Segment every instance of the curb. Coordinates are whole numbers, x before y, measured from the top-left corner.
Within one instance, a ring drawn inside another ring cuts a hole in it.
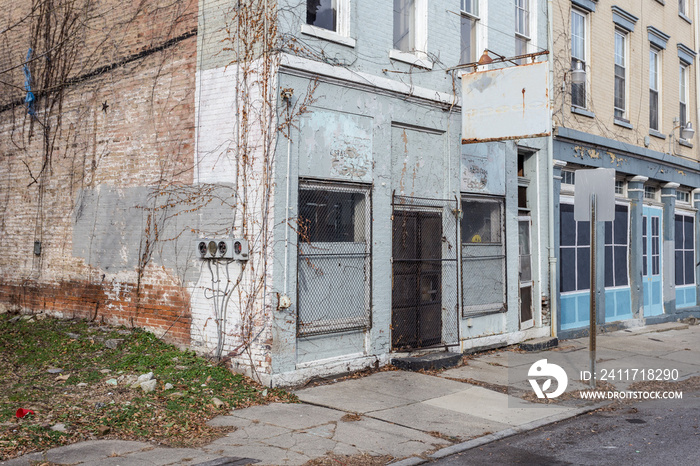
[[[576,409],[567,413],[563,413],[527,423],[516,427],[512,427],[504,430],[443,448],[429,455],[428,458],[414,457],[408,458],[394,463],[390,463],[391,466],[414,466],[427,463],[432,460],[439,459],[462,452],[499,440],[518,434],[568,419],[576,417],[609,405],[610,403],[600,403],[590,406]]]

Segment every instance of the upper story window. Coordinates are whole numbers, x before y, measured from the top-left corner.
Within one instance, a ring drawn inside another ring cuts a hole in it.
[[[350,0],[306,0],[306,22],[300,27],[303,34],[351,47],[355,47],[355,40],[350,37]]]
[[[627,112],[626,102],[627,100],[626,96],[627,92],[626,88],[627,60],[627,33],[616,29],[615,34],[615,48],[614,55],[615,59],[614,70],[614,118],[621,120],[626,120]]]
[[[530,0],[515,0],[515,55],[523,55],[528,53],[527,49],[530,36]]]
[[[690,193],[687,191],[683,191],[677,190],[676,193],[676,198],[678,202],[687,203],[691,202],[690,201]]]
[[[688,92],[688,65],[682,62],[681,61],[679,68],[679,114],[680,126],[685,127],[687,123],[688,111],[687,113]]]
[[[337,27],[338,9],[337,0],[307,0],[307,7],[306,24],[337,32]]]
[[[577,66],[585,70],[587,66],[587,15],[579,10],[571,9],[571,69],[576,69]],[[571,87],[571,96],[572,106],[585,108],[587,98],[586,83],[577,84],[572,82]]]
[[[660,111],[660,51],[652,46],[649,53],[649,127],[654,130],[659,131]]]
[[[460,64],[476,62],[476,51],[477,43],[476,31],[479,18],[479,0],[461,0],[461,22],[460,27],[461,45]]]
[[[688,0],[679,0],[679,15],[681,15],[685,17],[688,17]]]
[[[432,69],[432,62],[427,59],[428,2],[428,0],[393,0],[393,49],[388,52],[390,58],[428,69]]]
[[[393,23],[393,39],[394,49],[405,52],[409,52],[415,50],[415,23],[416,9],[415,0],[394,0]]]

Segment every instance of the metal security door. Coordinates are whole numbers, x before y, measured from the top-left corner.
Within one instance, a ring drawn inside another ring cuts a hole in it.
[[[643,266],[642,264],[643,278],[644,316],[652,316],[659,315],[663,313],[661,253],[660,245],[661,241],[661,223],[662,209],[653,207],[643,206],[643,213],[642,238],[643,246]]]
[[[442,215],[436,212],[394,211],[393,222],[393,256],[392,313],[392,349],[406,349],[426,347],[441,344],[443,325],[442,318]]]

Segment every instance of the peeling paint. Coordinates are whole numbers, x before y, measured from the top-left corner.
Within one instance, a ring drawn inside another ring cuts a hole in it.
[[[574,146],[574,157],[578,157],[582,159],[587,157],[593,159],[600,159],[600,153],[594,149],[580,146]]]
[[[609,151],[605,153],[610,157],[611,163],[615,164],[618,167],[627,162],[627,159],[619,156],[617,156],[613,153]]]

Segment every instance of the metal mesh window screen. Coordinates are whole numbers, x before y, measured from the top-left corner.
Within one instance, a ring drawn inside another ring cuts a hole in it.
[[[297,316],[297,332],[298,336],[330,333],[356,329],[370,328],[370,221],[369,190],[362,187],[325,185],[302,181],[299,188],[297,286],[298,311]]]
[[[458,275],[457,204],[456,200],[426,199],[395,195],[393,199],[392,234],[392,348],[402,350],[454,344],[458,343],[458,308],[459,304]]]
[[[505,310],[506,292],[503,208],[503,200],[499,198],[462,198],[462,254],[463,316],[466,317]]]

